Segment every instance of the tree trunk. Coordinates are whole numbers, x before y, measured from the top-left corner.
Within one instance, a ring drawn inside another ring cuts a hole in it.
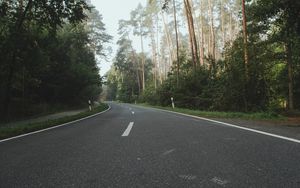
[[[223,49],[225,47],[225,43],[226,39],[225,40],[226,36],[225,23],[225,18],[224,7],[223,0],[221,0],[220,9],[221,24],[222,38],[222,45]]]
[[[11,54],[8,54],[8,59],[9,67],[7,79],[5,87],[4,97],[3,106],[3,110],[6,116],[6,120],[10,119],[9,118],[9,116],[11,97],[11,92],[13,80],[15,72],[15,68],[19,49],[17,49],[17,45],[15,44],[15,48],[11,49]],[[20,1],[19,11],[19,15],[18,19],[15,24],[15,30],[10,35],[15,34],[15,36],[10,36],[11,40],[15,43],[19,43],[18,42],[19,34],[21,31],[21,29],[26,17],[26,14],[31,10],[33,1],[29,0],[26,6],[24,12],[21,8],[23,7],[23,1]]]
[[[196,38],[194,26],[193,17],[191,7],[189,0],[184,0],[184,2],[186,14],[188,24],[189,34],[191,48],[193,64],[195,70],[197,64],[199,61],[198,51]]]
[[[247,32],[247,21],[245,9],[245,0],[242,0],[242,7],[243,23],[243,35],[244,51],[244,58],[245,68],[245,72],[246,80],[250,79],[249,78],[249,73],[248,69],[249,63],[248,53],[248,49]]]
[[[248,68],[249,64],[248,53],[248,49],[247,32],[247,22],[246,15],[245,4],[245,0],[242,0],[242,6],[243,24],[243,35],[244,53],[244,61],[245,71],[245,75],[246,81],[245,79],[244,93],[245,111],[248,111],[248,106],[247,93],[248,87],[247,87],[249,79],[249,72]]]
[[[145,89],[145,62],[144,51],[143,42],[143,38],[142,33],[140,37],[141,41],[141,45],[142,55],[141,53],[142,57],[142,91],[146,90]]]
[[[177,66],[177,88],[179,85],[179,62],[180,64],[179,59],[179,46],[178,37],[177,22],[176,9],[176,5],[175,0],[173,0],[173,7],[174,23],[175,28],[176,44],[176,50]]]
[[[200,63],[203,67],[204,63],[204,29],[203,14],[203,2],[199,2],[201,3],[200,8],[200,18],[201,32],[200,41],[201,39],[200,52]]]
[[[288,109],[292,111],[293,109],[294,111],[293,91],[293,67],[292,50],[292,46],[288,35],[287,39],[288,41],[286,45],[287,64],[288,70]]]
[[[229,37],[230,43],[232,46],[233,38],[233,31],[232,26],[233,28],[232,19],[232,12],[230,12],[229,25]]]
[[[172,65],[176,58],[175,56],[177,55],[174,54],[174,50],[172,50],[173,44],[170,34],[168,27],[166,23],[165,17],[163,13],[161,12],[163,22],[165,34],[166,35],[166,39],[169,51],[170,58],[171,64]]]
[[[210,43],[211,47],[210,45],[211,48],[210,53],[212,54],[210,54],[214,62],[216,56],[215,51],[215,37],[214,24],[214,20],[213,9],[212,0],[209,0],[209,7],[210,23]]]
[[[184,0],[185,9],[187,20],[188,25],[189,41],[191,51],[192,57],[193,66],[194,70],[196,67],[196,63],[194,51],[194,48],[192,36],[192,32],[191,25],[189,19],[188,10],[186,2],[186,0]]]
[[[200,65],[204,65],[202,63],[202,57],[203,59],[202,55],[203,55],[201,52],[201,45],[202,47],[201,42],[202,44],[201,37],[201,25],[200,27],[201,21],[201,17],[200,19],[200,23],[197,19],[197,17],[194,6],[193,1],[189,1],[190,3],[192,14],[193,18],[196,19],[196,22],[193,22],[196,24],[194,24],[196,28],[195,34],[195,38],[197,43],[197,47],[198,63],[199,61]]]
[[[135,55],[134,50],[132,45],[130,45],[131,50],[132,60],[136,65],[136,73],[138,84],[138,90],[140,96],[141,93],[141,85],[140,76],[139,69],[138,60],[136,56]],[[129,42],[130,40],[129,36],[128,35],[127,38]]]
[[[157,87],[157,63],[156,52],[157,54],[156,49],[156,45],[154,33],[153,28],[153,20],[151,20],[151,29],[152,27],[150,34],[151,39],[152,55],[152,59],[154,66],[153,72],[154,76],[154,86],[156,90]]]
[[[163,73],[162,66],[163,61],[160,60],[159,45],[159,25],[158,21],[159,19],[157,14],[156,16],[156,52],[155,56],[157,63],[158,64],[160,69],[159,68],[159,72],[160,84],[162,84],[163,80],[163,76],[162,71]]]

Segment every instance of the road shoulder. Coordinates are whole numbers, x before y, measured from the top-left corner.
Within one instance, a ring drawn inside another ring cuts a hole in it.
[[[105,112],[109,110],[110,106],[107,104],[101,104],[93,109],[92,111],[86,111],[77,113],[74,115],[72,115],[60,117],[56,119],[48,119],[44,121],[35,122],[31,123],[20,124],[16,126],[6,126],[0,127],[0,143],[6,141],[16,138],[17,138],[33,134],[56,128],[67,125],[86,119],[90,118]]]
[[[198,118],[204,120],[213,121],[217,121],[221,123],[230,124],[234,127],[239,127],[242,129],[250,129],[254,130],[253,132],[257,131],[260,132],[260,131],[267,134],[266,135],[270,134],[274,134],[276,138],[277,137],[287,137],[287,139],[292,138],[290,139],[295,139],[300,142],[300,118],[287,119],[281,120],[275,119],[277,120],[251,120],[235,118],[211,118],[203,117],[198,115],[180,112],[175,111],[167,109],[158,108],[154,106],[134,105],[137,107],[154,109],[172,113],[179,114],[187,116],[194,118]]]
[[[289,137],[300,140],[300,120],[296,119],[278,120],[248,120],[238,119],[228,118],[230,119],[224,118],[211,118],[214,120],[221,121],[227,123],[234,124],[243,127],[250,128],[254,129],[284,136]]]

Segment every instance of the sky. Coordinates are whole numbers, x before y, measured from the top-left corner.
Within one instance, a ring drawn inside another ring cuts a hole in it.
[[[112,59],[116,53],[117,47],[116,43],[119,37],[117,33],[118,27],[118,21],[121,19],[125,19],[125,20],[130,18],[130,12],[137,7],[137,6],[140,2],[143,6],[148,1],[146,0],[91,0],[92,3],[99,12],[103,17],[103,21],[106,26],[107,32],[109,34],[114,37],[110,44],[113,50],[111,57],[108,62],[107,62],[103,60],[100,62],[100,73],[102,77],[109,69],[112,64]],[[133,41],[133,45],[138,48],[139,48],[139,43],[136,39],[136,41]]]

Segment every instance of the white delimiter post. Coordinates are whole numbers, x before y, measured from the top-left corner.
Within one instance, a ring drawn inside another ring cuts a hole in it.
[[[89,109],[91,112],[92,109],[91,104],[91,100],[88,100],[89,105]]]
[[[172,96],[171,98],[172,106],[173,110],[175,107],[174,100]]]

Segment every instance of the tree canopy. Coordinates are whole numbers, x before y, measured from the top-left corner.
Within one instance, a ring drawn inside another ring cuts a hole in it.
[[[122,57],[129,57],[136,49],[129,50],[121,54],[117,53],[113,70],[108,73],[109,86],[114,86],[114,95],[110,98],[128,101],[120,97],[126,95],[128,99],[136,95],[140,102],[162,105],[170,105],[170,98],[173,97],[177,106],[206,110],[243,111],[277,111],[286,109],[291,110],[300,109],[300,65],[299,61],[300,37],[300,3],[290,0],[260,0],[243,2],[235,0],[193,0],[181,1],[177,0],[167,1],[147,1],[145,8],[138,4],[139,20],[148,20],[145,24],[148,31],[142,35],[145,41],[148,37],[150,49],[148,53],[144,52],[149,59],[149,69],[145,69],[145,75],[149,75],[145,81],[146,87],[142,92],[138,92],[139,68],[143,63],[139,59],[133,64],[128,64],[121,69],[116,68],[126,64]],[[132,82],[127,82],[125,72],[133,69],[137,70],[137,79]],[[129,85],[133,92],[126,92],[122,89]],[[176,53],[176,41],[179,41],[179,54]],[[126,30],[128,36],[135,34],[130,30]],[[136,22],[133,16],[127,23]],[[158,15],[153,17],[149,19],[148,15]],[[121,79],[112,79],[114,75]],[[133,10],[132,15],[136,15],[136,10]],[[131,43],[129,36],[126,43]],[[178,23],[174,24],[176,17]],[[124,25],[125,21],[120,23]]]
[[[72,106],[76,107],[90,99],[96,99],[101,92],[102,79],[99,74],[99,69],[97,65],[96,54],[103,56],[107,55],[106,45],[112,37],[107,34],[100,14],[83,0],[68,1],[60,0],[41,0],[37,1],[33,0],[5,0],[0,2],[0,81],[1,120],[9,120],[14,113],[14,118],[23,117],[43,112],[50,111],[53,106]]]

